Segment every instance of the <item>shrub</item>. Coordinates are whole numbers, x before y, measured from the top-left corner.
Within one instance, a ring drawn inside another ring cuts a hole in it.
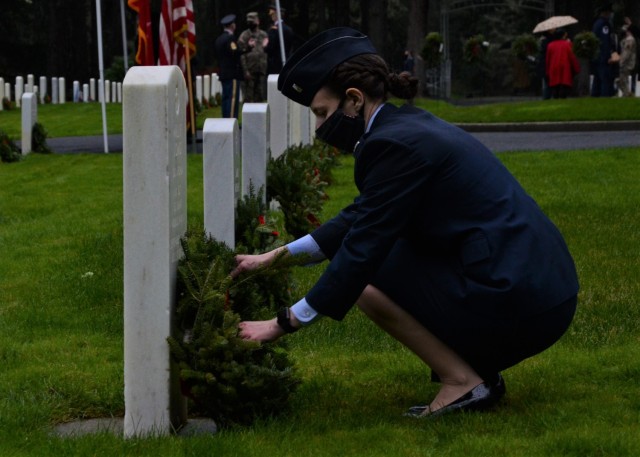
[[[465,61],[469,63],[480,63],[484,61],[488,50],[489,44],[485,40],[483,35],[479,34],[471,37],[466,40],[463,47],[463,52]]]

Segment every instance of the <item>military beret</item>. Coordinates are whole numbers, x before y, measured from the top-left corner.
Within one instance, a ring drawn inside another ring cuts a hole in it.
[[[227,26],[235,22],[236,18],[237,17],[233,14],[229,14],[229,15],[224,16],[220,22],[221,25],[226,26]]]
[[[327,30],[311,38],[298,49],[286,62],[278,78],[278,89],[287,97],[296,102],[305,106],[310,106],[312,100],[315,95],[322,87],[335,67],[353,57],[362,54],[377,54],[376,50],[367,36],[356,30],[346,27],[339,27]]]

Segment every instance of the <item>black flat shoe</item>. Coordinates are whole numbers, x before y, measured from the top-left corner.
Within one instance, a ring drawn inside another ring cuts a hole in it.
[[[450,404],[431,412],[430,405],[416,406],[411,407],[404,415],[408,417],[434,417],[458,411],[475,411],[487,409],[492,406],[505,394],[506,390],[504,380],[501,375],[498,375],[498,381],[494,384],[490,384],[483,382]]]

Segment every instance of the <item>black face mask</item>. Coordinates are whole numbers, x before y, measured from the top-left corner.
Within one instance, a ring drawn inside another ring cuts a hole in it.
[[[358,141],[365,131],[364,118],[360,115],[353,117],[345,114],[343,110],[339,108],[316,130],[316,137],[328,144],[348,153],[352,153]]]

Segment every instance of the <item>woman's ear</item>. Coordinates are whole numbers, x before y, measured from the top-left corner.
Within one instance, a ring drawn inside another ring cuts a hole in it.
[[[359,89],[351,87],[353,88],[347,88],[346,93],[347,101],[351,102],[356,112],[359,112],[363,108],[365,100],[364,95]]]

